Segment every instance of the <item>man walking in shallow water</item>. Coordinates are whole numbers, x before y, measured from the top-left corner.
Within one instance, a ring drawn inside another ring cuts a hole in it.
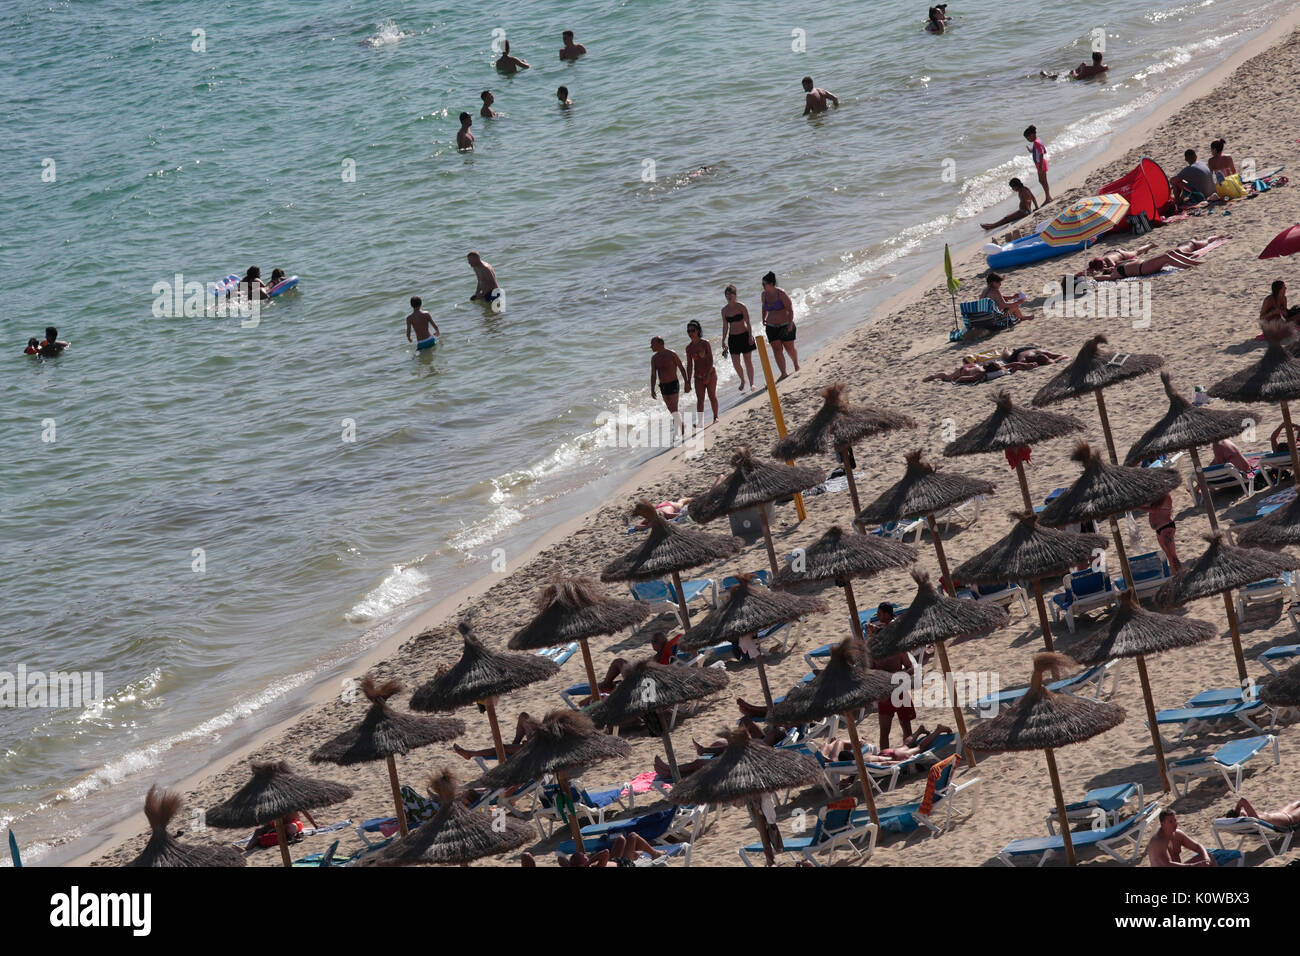
[[[804,116],[813,113],[821,113],[828,110],[828,102],[838,107],[839,100],[834,94],[827,90],[815,87],[811,76],[805,76],[801,82],[806,94]]]
[[[655,397],[657,387],[672,418],[679,425],[684,439],[684,423],[678,411],[680,384],[678,380],[678,370],[686,383],[686,391],[690,392],[690,380],[679,356],[673,351],[666,348],[664,340],[657,336],[651,339],[652,356],[651,367],[651,394]]]

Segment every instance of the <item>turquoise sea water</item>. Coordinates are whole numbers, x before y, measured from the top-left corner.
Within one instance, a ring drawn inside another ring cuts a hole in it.
[[[760,274],[772,268],[797,301],[803,350],[870,316],[871,306],[953,246],[974,240],[984,210],[1005,211],[1006,178],[1031,170],[1020,130],[1036,122],[1057,172],[1085,162],[1129,123],[1253,36],[1285,8],[1274,0],[1226,0],[1142,6],[1103,0],[1078,16],[1059,3],[953,3],[954,32],[932,37],[896,3],[506,2],[488,11],[448,4],[100,2],[9,4],[0,13],[0,79],[7,96],[0,141],[0,246],[6,279],[0,286],[0,586],[5,594],[0,669],[103,671],[108,700],[92,710],[0,709],[0,826],[12,823],[33,859],[59,860],[101,823],[133,813],[150,782],[177,780],[291,710],[304,692],[417,611],[485,571],[496,547],[507,561],[547,527],[595,503],[639,458],[600,447],[597,417],[622,405],[643,416],[651,334],[681,350],[686,320],[699,317],[716,346],[723,286],[732,281],[757,317]],[[265,308],[255,329],[234,318],[154,316],[155,284],[213,280],[255,264],[301,276],[300,289]],[[401,329],[409,295],[420,294],[444,333],[437,349],[415,356]],[[471,304],[470,248],[495,265],[508,297],[503,314]],[[1086,59],[1095,28],[1104,29],[1111,74],[1104,84],[1039,79]],[[19,353],[51,323],[73,346],[57,360],[35,361]],[[842,98],[825,117],[801,118],[804,73]],[[492,70],[494,31],[534,68],[506,78]],[[559,33],[571,27],[592,52],[577,64],[558,61]],[[453,147],[459,111],[474,113],[475,153]],[[479,91],[489,87],[503,118],[478,119]],[[733,401],[731,364],[719,362],[721,397]],[[556,108],[561,83],[576,105]]]

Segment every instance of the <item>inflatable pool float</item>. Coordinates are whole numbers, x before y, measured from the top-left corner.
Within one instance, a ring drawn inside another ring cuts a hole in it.
[[[1007,269],[1082,250],[1087,246],[1086,241],[1062,246],[1048,245],[1037,232],[1003,245],[994,252],[992,243],[986,245],[987,261],[991,269]]]
[[[416,344],[417,351],[427,349],[436,346],[437,342],[437,336],[435,335],[419,341]]]
[[[269,297],[273,298],[296,287],[299,282],[299,277],[295,275],[284,279],[269,289]]]
[[[208,290],[210,294],[219,296],[231,294],[237,291],[241,276],[234,274],[230,274],[222,279],[208,284]]]

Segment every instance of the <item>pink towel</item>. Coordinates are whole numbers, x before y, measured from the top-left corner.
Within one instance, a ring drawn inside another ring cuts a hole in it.
[[[652,788],[652,784],[657,775],[654,771],[646,771],[631,780],[627,789],[635,794],[648,793]]]

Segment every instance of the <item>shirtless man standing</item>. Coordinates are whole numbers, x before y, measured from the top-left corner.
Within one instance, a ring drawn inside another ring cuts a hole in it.
[[[1210,857],[1206,848],[1194,840],[1178,827],[1176,813],[1171,810],[1164,810],[1159,815],[1159,830],[1148,845],[1147,854],[1150,865],[1154,867],[1211,867],[1217,865]],[[1181,856],[1184,849],[1194,854],[1190,861],[1182,863]]]
[[[413,341],[420,342],[424,341],[435,335],[440,335],[440,332],[430,313],[422,309],[422,298],[414,295],[410,300],[412,311],[406,318],[406,337],[408,342],[412,341],[412,331],[417,336]]]
[[[805,108],[803,115],[825,112],[828,108],[828,101],[837,107],[839,101],[837,97],[829,91],[824,89],[815,87],[811,76],[805,76],[802,81],[802,86],[806,93]]]
[[[1018,210],[991,224],[980,223],[981,228],[988,230],[995,229],[1028,216],[1031,211],[1040,208],[1036,198],[1030,190],[1024,186],[1019,178],[1013,178],[1008,182],[1009,187],[1017,196],[1019,200],[1019,206]]]
[[[502,115],[492,109],[494,101],[494,97],[490,90],[484,90],[480,95],[483,102],[480,112],[480,116],[484,118],[496,118]]]
[[[672,417],[679,424],[684,439],[684,423],[678,411],[678,400],[680,385],[678,378],[678,369],[686,382],[686,392],[690,390],[691,380],[677,353],[666,348],[664,340],[657,336],[651,339],[651,347],[653,354],[651,364],[651,388],[652,398],[656,397],[656,387],[661,392],[665,404]]]
[[[509,41],[503,43],[503,52],[496,62],[494,67],[501,73],[509,75],[517,72],[522,69],[529,69],[530,65],[522,59],[511,55]]]
[[[574,42],[574,34],[572,30],[567,30],[562,33],[562,38],[564,46],[559,52],[559,58],[562,60],[575,60],[587,53],[585,46]]]
[[[465,151],[474,149],[474,137],[470,130],[472,123],[472,116],[467,112],[461,112],[459,118],[461,127],[457,134],[457,146],[459,150]]]
[[[472,251],[467,254],[467,261],[477,277],[476,291],[471,297],[470,302],[481,299],[486,302],[490,302],[500,297],[499,286],[493,267],[482,260],[480,255],[476,251]]]
[[[1102,63],[1103,57],[1102,52],[1094,51],[1091,55],[1091,63],[1082,63],[1071,72],[1071,77],[1077,79],[1085,79],[1102,74],[1108,71],[1108,66]]]

